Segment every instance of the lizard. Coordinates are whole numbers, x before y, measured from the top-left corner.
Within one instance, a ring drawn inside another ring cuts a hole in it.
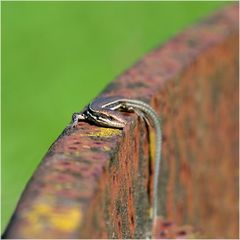
[[[91,103],[81,112],[77,113],[73,113],[71,126],[74,127],[77,125],[78,121],[86,120],[91,122],[96,125],[101,126],[114,128],[123,129],[127,123],[125,119],[121,116],[120,111],[130,112],[134,112],[144,119],[150,126],[152,122],[156,134],[155,137],[155,165],[153,187],[153,191],[152,220],[156,219],[158,216],[158,181],[160,172],[161,156],[162,135],[161,131],[160,122],[159,118],[155,110],[148,104],[142,101],[134,99],[130,99],[121,97],[116,97],[112,96],[110,97],[103,97],[97,98]]]

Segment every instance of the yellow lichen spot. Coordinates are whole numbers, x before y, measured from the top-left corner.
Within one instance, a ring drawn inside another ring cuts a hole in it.
[[[98,130],[98,131],[88,133],[87,135],[90,136],[108,137],[111,136],[120,135],[121,131],[122,130],[111,128],[103,128],[99,127]]]
[[[35,205],[33,209],[32,210],[32,211],[27,212],[26,217],[26,218],[29,222],[33,223],[33,225],[38,222],[38,218],[44,216],[49,213],[50,210],[48,205],[42,203],[40,204]]]
[[[60,230],[65,232],[68,231],[72,231],[80,226],[80,225],[82,221],[82,214],[79,208],[73,208],[75,207],[62,209],[61,207],[52,206],[47,204],[48,203],[38,203],[40,204],[36,204],[33,208],[32,211],[29,211],[25,214],[25,218],[29,223],[31,225],[31,229],[26,229],[26,231],[37,232],[41,231],[45,229],[46,225],[50,227],[51,228],[56,228]]]
[[[44,229],[44,225],[43,221],[38,221],[43,218],[44,218],[49,215],[48,214],[50,210],[50,208],[47,204],[42,203],[36,204],[31,211],[28,211],[24,213],[24,217],[28,223],[31,227],[32,228],[28,228],[28,227],[22,229],[22,233],[25,234],[31,234],[35,233],[40,232]]]
[[[155,154],[156,146],[155,141],[156,135],[155,137],[155,132],[151,130],[149,135],[150,139],[150,152],[151,158],[154,164],[155,158]]]
[[[58,228],[63,231],[71,231],[75,229],[80,226],[81,222],[81,217],[82,219],[81,213],[79,209],[76,209],[72,208],[74,209],[69,209],[66,211],[58,212],[51,215],[49,220],[52,225],[57,228]]]

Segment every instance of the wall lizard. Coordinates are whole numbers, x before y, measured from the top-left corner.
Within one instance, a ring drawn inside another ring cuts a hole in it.
[[[162,139],[162,135],[160,125],[160,121],[158,116],[154,109],[149,105],[144,102],[139,100],[117,97],[103,97],[95,99],[92,103],[91,102],[88,106],[84,111],[77,113],[72,114],[72,127],[76,126],[79,120],[86,120],[91,122],[97,125],[102,126],[122,129],[126,124],[126,120],[121,116],[120,111],[131,112],[135,112],[146,121],[149,126],[152,123],[156,133],[155,138],[155,164],[153,190],[153,210],[152,216],[153,222],[158,215],[158,182],[160,170],[161,152]]]

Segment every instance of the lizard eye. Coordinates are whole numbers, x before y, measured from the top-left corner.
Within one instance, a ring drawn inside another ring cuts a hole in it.
[[[96,116],[96,119],[98,120],[102,120],[104,119],[100,116]]]
[[[107,117],[111,120],[113,120],[115,119],[111,116]]]

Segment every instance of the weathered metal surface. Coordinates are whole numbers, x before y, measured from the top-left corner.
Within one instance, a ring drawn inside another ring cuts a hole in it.
[[[195,227],[194,229],[191,225],[186,225],[180,226],[176,225],[176,223],[169,221],[165,220],[161,217],[160,217],[156,219],[156,224],[153,235],[154,235],[156,239],[194,239],[201,238],[201,231]]]
[[[216,238],[237,238],[238,232],[238,86],[238,5],[232,5],[202,22],[188,29],[161,47],[150,53],[106,88],[102,95],[118,95],[143,100],[152,105],[158,112],[161,118],[163,134],[163,147],[159,201],[161,218],[156,221],[155,236],[159,238],[188,236]],[[135,114],[123,113],[128,121],[127,126],[122,130],[97,127],[86,122],[80,122],[75,130],[66,132],[53,144],[26,188],[4,235],[7,238],[142,238],[148,227],[147,222],[152,195],[152,175],[154,170],[151,163],[151,154],[156,146],[150,145],[146,126]]]

